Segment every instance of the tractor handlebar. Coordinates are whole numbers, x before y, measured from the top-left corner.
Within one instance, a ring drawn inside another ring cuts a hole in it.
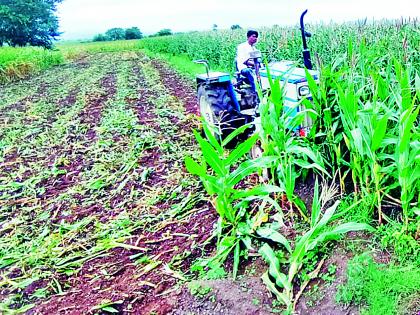
[[[193,60],[194,63],[200,64],[204,64],[206,68],[207,77],[209,78],[209,71],[210,73],[209,62],[207,60],[201,59],[197,59],[199,60]]]

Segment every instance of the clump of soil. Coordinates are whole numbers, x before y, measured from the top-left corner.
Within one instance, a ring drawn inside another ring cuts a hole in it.
[[[225,314],[258,315],[272,314],[272,307],[271,298],[260,278],[256,276],[251,276],[235,281],[231,279],[209,280],[204,280],[191,282],[188,286],[185,286],[166,300],[166,304],[171,306],[172,310],[167,310],[167,314],[176,315],[194,314],[199,315],[220,315]],[[160,305],[150,305],[150,312],[158,312]]]

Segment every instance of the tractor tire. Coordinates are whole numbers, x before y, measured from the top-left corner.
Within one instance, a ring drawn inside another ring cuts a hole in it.
[[[203,118],[209,126],[211,130],[214,130],[214,135],[219,139],[223,140],[233,131],[244,124],[245,122],[244,118],[236,111],[233,105],[233,102],[229,96],[226,88],[220,85],[201,85],[198,89],[198,97],[200,113]],[[233,139],[230,144],[229,147],[235,146],[240,139]]]

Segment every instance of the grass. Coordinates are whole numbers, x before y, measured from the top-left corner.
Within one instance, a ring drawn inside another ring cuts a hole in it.
[[[90,54],[102,53],[109,52],[107,53],[115,52],[130,51],[134,51],[138,50],[138,40],[121,40],[119,41],[97,42],[90,42],[84,43],[72,42],[58,43],[57,47],[66,59],[71,61],[83,58]]]
[[[42,48],[30,47],[21,48],[7,47],[0,47],[0,84],[9,82],[17,79],[21,79],[32,73],[41,71],[49,68],[55,65],[62,64],[64,60],[62,53],[56,50],[47,50]]]
[[[190,80],[194,80],[197,75],[205,72],[205,66],[194,63],[188,56],[184,54],[178,55],[173,55],[175,54],[161,52],[157,53],[152,50],[146,49],[141,49],[144,53],[152,58],[160,59],[163,60],[180,73]],[[224,71],[221,68],[217,69],[212,68],[212,71]]]
[[[337,298],[340,302],[348,304],[353,303],[360,305],[362,309],[361,314],[382,314],[386,315],[397,314],[414,314],[419,311],[420,285],[420,269],[412,266],[397,266],[393,265],[387,266],[375,263],[371,256],[367,254],[363,254],[349,261],[347,273],[347,282],[339,288]]]

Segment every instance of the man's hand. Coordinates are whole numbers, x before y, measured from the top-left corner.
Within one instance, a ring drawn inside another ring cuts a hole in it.
[[[248,59],[245,64],[248,66],[253,67],[255,66],[254,61],[253,59]]]

